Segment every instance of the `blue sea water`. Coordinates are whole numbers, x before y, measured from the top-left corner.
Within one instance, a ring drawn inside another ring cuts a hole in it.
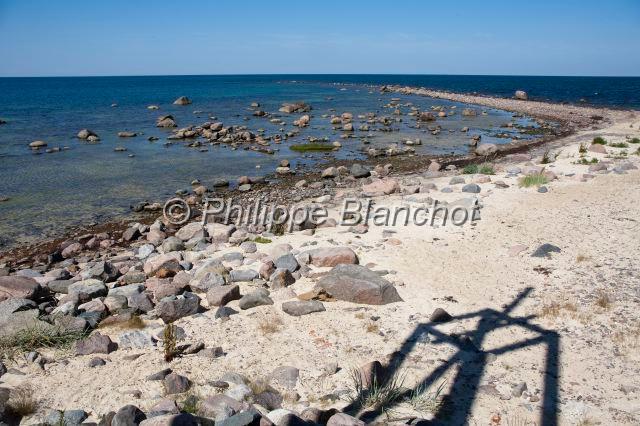
[[[370,88],[367,84],[400,84],[460,92],[470,92],[509,97],[518,89],[526,90],[533,99],[621,108],[640,108],[640,78],[452,76],[332,75],[271,75],[267,76],[168,76],[134,77],[22,78],[0,78],[0,118],[8,123],[0,125],[0,197],[9,197],[8,201],[0,202],[0,247],[60,234],[67,228],[84,223],[109,219],[126,213],[130,204],[140,200],[163,200],[198,177],[205,184],[218,177],[233,179],[242,175],[271,174],[281,159],[289,159],[295,167],[311,166],[322,160],[326,154],[301,155],[289,150],[287,145],[307,142],[309,137],[324,137],[341,141],[343,147],[333,155],[340,158],[363,158],[363,139],[375,147],[418,137],[424,142],[416,151],[426,154],[465,153],[469,136],[458,131],[463,125],[471,128],[470,134],[481,134],[484,141],[505,142],[509,140],[495,138],[502,125],[513,120],[511,112],[487,109],[476,118],[464,118],[458,114],[438,121],[444,130],[437,136],[414,128],[415,121],[406,115],[394,126],[395,132],[356,132],[355,138],[341,139],[341,132],[330,128],[328,116],[348,111],[356,115],[372,112],[393,117],[388,102],[397,97],[405,115],[411,106],[423,109],[438,106],[464,108],[462,104],[416,96],[384,94]],[[282,102],[305,101],[313,107],[311,126],[302,130],[297,137],[272,147],[278,149],[274,156],[223,146],[208,146],[206,153],[180,144],[164,145],[170,131],[154,127],[156,118],[165,114],[174,115],[180,128],[214,119],[229,125],[243,125],[254,131],[264,129],[267,136],[288,131],[297,115],[282,117],[288,123],[283,129],[264,118],[253,117],[249,108],[250,102],[259,102],[263,110],[276,113]],[[56,153],[35,153],[27,147],[33,140],[43,140],[51,147],[68,148]],[[89,128],[101,137],[100,144],[86,144],[74,137],[81,128]],[[188,106],[173,106],[172,101],[183,94],[194,102]],[[137,138],[119,139],[116,134],[125,130],[141,133]],[[517,119],[520,125],[535,125],[533,120]],[[152,103],[161,107],[157,111],[146,109]],[[127,152],[114,152],[117,146],[127,147]],[[149,136],[160,137],[158,142],[146,141]]]

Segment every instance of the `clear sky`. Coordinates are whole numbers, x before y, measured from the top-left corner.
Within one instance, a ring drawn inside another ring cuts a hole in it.
[[[640,0],[500,0],[332,1],[279,1],[101,0],[0,0],[0,76],[31,76],[304,73],[571,75],[640,75]]]

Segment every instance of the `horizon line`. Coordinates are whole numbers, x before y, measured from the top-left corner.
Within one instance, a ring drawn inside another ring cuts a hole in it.
[[[7,79],[30,78],[102,78],[125,77],[229,77],[236,76],[240,77],[263,76],[417,76],[450,76],[473,77],[535,77],[568,78],[640,78],[640,75],[564,75],[542,74],[484,74],[432,73],[324,73],[219,73],[217,74],[115,74],[109,75],[105,74],[85,75],[30,75],[22,76],[12,75],[4,76],[0,75],[0,78]]]

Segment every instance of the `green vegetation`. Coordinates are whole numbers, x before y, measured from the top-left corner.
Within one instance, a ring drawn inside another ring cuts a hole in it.
[[[380,411],[384,411],[393,403],[401,399],[403,394],[406,390],[403,386],[404,378],[404,374],[399,373],[395,373],[383,383],[379,383],[375,373],[370,383],[363,378],[360,369],[352,369],[350,373],[351,383],[350,394],[349,398],[352,403],[356,403],[363,408]]]
[[[180,405],[183,412],[188,413],[194,415],[200,414],[201,398],[199,395],[193,392],[189,392],[184,399]]]
[[[272,242],[272,240],[261,236],[257,236],[253,241],[256,243],[261,244],[267,244]]]
[[[477,174],[494,175],[495,173],[493,167],[489,164],[478,165],[476,164],[467,164],[463,169],[463,174]]]
[[[334,150],[334,146],[325,144],[315,143],[308,143],[306,144],[290,145],[289,149],[296,152],[326,152]]]
[[[61,327],[43,326],[34,326],[21,330],[14,334],[0,338],[0,358],[12,359],[18,354],[37,350],[43,348],[53,348],[68,349],[73,343],[84,338],[87,334],[84,332],[67,330]]]
[[[632,144],[640,144],[640,138],[636,137],[633,138],[628,141],[628,142]]]
[[[603,145],[607,145],[607,141],[603,138],[601,137],[597,137],[595,138],[594,138],[592,143],[595,144]]]
[[[588,165],[592,164],[596,164],[600,161],[596,158],[592,158],[589,160],[586,159],[586,158],[582,158],[575,163],[577,164]]]
[[[628,148],[629,145],[627,143],[623,142],[618,142],[620,143],[612,143],[608,145],[615,148]]]
[[[423,413],[430,413],[434,415],[440,411],[444,404],[444,399],[442,394],[446,385],[446,381],[443,381],[433,392],[429,392],[427,387],[423,385],[418,386],[411,394],[408,401],[412,408],[418,412]]]
[[[542,174],[533,174],[524,177],[520,179],[519,186],[526,188],[533,186],[540,186],[548,183],[547,177]]]

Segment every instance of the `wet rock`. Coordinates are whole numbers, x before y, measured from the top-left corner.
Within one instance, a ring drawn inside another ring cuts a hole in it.
[[[188,97],[184,96],[180,96],[180,97],[176,99],[173,103],[175,105],[188,105],[192,103],[192,102]]]
[[[177,125],[172,115],[165,115],[160,117],[159,117],[156,122],[156,127],[165,128],[170,128],[177,127]]]
[[[351,167],[350,172],[351,175],[356,178],[365,178],[371,175],[371,174],[368,168],[363,165],[358,163],[354,163]]]
[[[357,303],[379,305],[403,301],[394,286],[374,272],[364,266],[356,265],[341,264],[336,266],[326,275],[321,278],[317,284],[317,288],[324,290],[329,294],[337,299]]]
[[[37,140],[39,141],[34,141],[29,144],[29,147],[32,149],[39,149],[47,146],[47,143],[43,141]]]
[[[138,136],[136,132],[124,131],[123,131],[122,132],[118,132],[118,137],[125,138],[129,138]]]
[[[293,316],[301,316],[311,314],[311,313],[322,312],[326,310],[322,302],[315,300],[309,300],[307,301],[287,301],[282,304],[282,310],[286,313]]]
[[[99,139],[97,135],[92,131],[88,129],[81,129],[77,134],[77,138],[82,140],[86,140],[90,138],[92,136]]]
[[[522,90],[517,90],[514,95],[514,98],[520,100],[527,100],[528,98],[528,93]]]
[[[498,149],[497,145],[489,143],[483,143],[479,145],[478,145],[475,150],[475,154],[479,156],[486,156],[494,154],[498,151]]]

